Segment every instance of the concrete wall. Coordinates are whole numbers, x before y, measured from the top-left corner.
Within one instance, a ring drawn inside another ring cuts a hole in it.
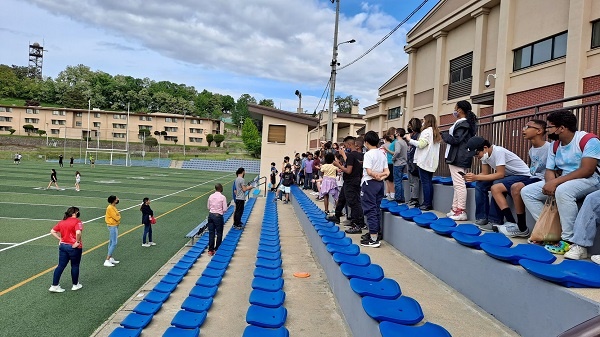
[[[285,156],[289,156],[292,159],[297,152],[301,153],[308,150],[308,140],[307,135],[309,126],[271,117],[264,115],[263,121],[261,159],[260,176],[269,176],[271,162],[275,162],[278,170],[281,170],[281,165]],[[267,142],[268,136],[268,125],[286,125],[286,143],[271,143]]]

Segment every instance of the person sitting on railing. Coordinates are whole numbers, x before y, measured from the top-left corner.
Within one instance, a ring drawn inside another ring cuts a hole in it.
[[[522,133],[525,139],[531,141],[532,146],[529,150],[530,166],[530,173],[532,177],[525,181],[516,183],[511,186],[511,193],[517,217],[517,223],[507,222],[503,225],[497,226],[495,230],[509,237],[529,237],[530,231],[526,224],[525,205],[521,197],[521,191],[523,187],[544,180],[544,176],[546,169],[546,161],[550,144],[544,139],[546,124],[545,120],[531,119],[524,127]],[[501,200],[497,202],[500,209],[508,208],[508,204]]]
[[[464,174],[466,182],[476,182],[476,192],[475,196],[476,206],[476,223],[482,231],[493,231],[495,227],[501,224],[504,217],[509,222],[516,222],[509,207],[502,209],[498,208],[498,199],[502,205],[506,203],[506,198],[505,193],[511,190],[511,186],[515,183],[525,181],[531,178],[529,168],[525,162],[514,153],[498,145],[493,145],[487,140],[482,137],[477,136],[471,138],[467,143],[467,148],[470,156],[477,156],[480,160],[482,165],[481,174],[468,173]],[[488,194],[491,190],[493,199],[489,200]]]
[[[545,180],[524,187],[520,192],[526,207],[537,222],[548,195],[555,197],[562,228],[561,241],[555,244],[545,245],[546,249],[555,254],[563,254],[568,251],[573,240],[573,227],[578,211],[577,200],[583,199],[587,195],[600,189],[600,175],[598,169],[598,161],[600,157],[600,141],[595,135],[582,131],[578,131],[578,120],[570,110],[561,110],[550,113],[547,117],[547,125],[548,139],[554,141],[549,151],[546,165]]]

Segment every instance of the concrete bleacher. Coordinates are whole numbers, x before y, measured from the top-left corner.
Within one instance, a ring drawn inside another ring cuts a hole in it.
[[[256,160],[228,159],[224,161],[218,160],[195,159],[191,159],[183,162],[181,168],[184,169],[192,169],[199,170],[214,171],[235,172],[238,168],[243,167],[247,173],[260,173],[260,161]]]

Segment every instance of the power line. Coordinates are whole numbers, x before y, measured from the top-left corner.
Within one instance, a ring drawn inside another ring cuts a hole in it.
[[[328,89],[331,82],[331,77],[330,77],[319,101],[316,108],[315,108],[314,112],[316,113],[316,112],[319,107],[320,103]],[[326,96],[325,101],[327,100],[328,95],[327,93],[327,98]]]
[[[378,42],[373,46],[366,51],[361,55],[351,62],[337,69],[338,71],[346,68],[358,61],[368,54],[382,43],[401,27],[404,24],[425,5],[428,1],[429,0],[425,0],[403,20],[393,29]]]

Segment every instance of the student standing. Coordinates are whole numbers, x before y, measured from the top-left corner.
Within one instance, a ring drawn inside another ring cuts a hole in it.
[[[152,231],[152,225],[151,220],[154,215],[153,211],[150,206],[150,199],[146,197],[143,200],[140,210],[142,213],[142,222],[144,225],[144,230],[142,240],[142,246],[145,247],[155,246],[157,244],[153,242]],[[146,238],[149,238],[147,243]]]
[[[390,127],[384,136],[384,143],[382,147],[386,156],[388,168],[390,175],[386,178],[385,183],[385,188],[387,192],[385,194],[388,200],[395,200],[395,187],[393,173],[393,156],[395,153],[395,147],[396,143],[395,136],[396,130],[394,127]]]
[[[245,192],[250,190],[254,187],[250,186],[247,186],[244,179],[245,173],[244,168],[240,167],[236,172],[237,177],[234,183],[235,205],[234,219],[233,228],[239,230],[243,229],[243,225],[241,221],[241,218],[244,210],[246,197]]]
[[[424,197],[424,201],[419,209],[428,211],[433,209],[432,201],[433,199],[433,185],[432,181],[433,175],[438,166],[439,160],[440,143],[442,139],[437,125],[437,121],[435,116],[431,114],[424,115],[423,129],[418,140],[412,140],[409,136],[405,136],[407,141],[416,148],[414,160],[419,170],[419,175],[423,190]]]
[[[305,163],[304,172],[304,190],[308,189],[312,189],[312,185],[313,173],[313,164],[314,160],[313,159],[313,155],[310,153],[307,154],[307,159]]]
[[[462,221],[467,220],[466,204],[467,192],[465,181],[461,173],[465,173],[471,166],[473,157],[468,155],[467,146],[467,141],[477,133],[477,118],[471,110],[471,104],[464,100],[456,103],[453,114],[457,119],[447,132],[442,132],[442,138],[447,145],[445,155],[446,163],[448,164],[453,184],[453,188],[454,192],[452,206],[450,211],[447,215],[452,219],[458,221]]]
[[[387,159],[383,152],[378,149],[379,137],[374,131],[370,131],[365,134],[365,142],[369,151],[364,155],[363,170],[363,175],[361,184],[362,206],[364,213],[367,217],[367,221],[369,229],[369,238],[360,240],[362,246],[375,248],[380,247],[380,242],[378,236],[380,229],[380,222],[381,218],[380,205],[384,195],[384,180],[389,174],[389,170],[387,166]]]
[[[272,162],[271,164],[270,173],[270,177],[271,191],[273,192],[277,190],[276,178],[278,173],[275,162]]]
[[[74,162],[74,158],[72,155],[70,158],[70,167],[73,167]]]
[[[50,234],[59,240],[59,262],[54,272],[52,284],[48,291],[58,293],[66,291],[59,284],[62,273],[70,261],[71,264],[71,275],[73,287],[70,289],[74,291],[81,289],[82,285],[79,282],[79,270],[82,253],[82,239],[83,224],[79,219],[80,213],[78,207],[69,207],[65,213],[63,220],[51,229]]]
[[[291,191],[291,185],[293,184],[295,177],[294,173],[291,172],[291,166],[289,163],[285,168],[281,178],[280,185],[280,189],[281,193],[285,194],[285,197],[284,204],[287,204],[289,201],[289,195]]]
[[[112,267],[121,262],[116,260],[113,257],[113,253],[117,245],[118,239],[118,227],[120,223],[121,216],[116,206],[119,202],[119,200],[116,196],[112,195],[107,198],[108,204],[105,215],[105,220],[109,233],[108,253],[104,265],[106,267]]]
[[[75,176],[75,187],[76,191],[80,191],[80,184],[81,176],[79,171],[76,171]]]
[[[325,214],[329,215],[329,205],[330,195],[334,206],[337,201],[339,193],[337,183],[337,168],[333,164],[336,156],[332,153],[327,153],[325,156],[325,164],[320,165],[320,169],[323,174],[323,179],[322,183],[320,187],[320,197],[324,199]]]
[[[63,154],[59,155],[59,165],[62,169],[64,165],[63,164],[63,155],[61,155]]]
[[[400,129],[396,129],[395,137],[396,137],[394,148],[395,149],[394,154],[392,158],[393,162],[393,176],[395,196],[395,201],[399,204],[405,203],[405,196],[403,184],[403,177],[406,165],[407,165],[407,150],[408,146],[406,141],[402,138],[406,135],[406,131],[402,128],[398,128]]]
[[[57,174],[55,170],[56,169],[51,169],[51,172],[50,181],[46,189],[49,189],[53,183],[58,191],[59,187],[57,184]]]
[[[209,235],[208,255],[213,256],[218,249],[222,241],[224,222],[223,214],[227,209],[227,204],[226,197],[222,194],[223,190],[223,186],[219,182],[215,186],[215,192],[208,197],[207,206],[209,213],[207,227],[208,225]],[[215,235],[216,237],[216,243],[215,240]]]
[[[412,145],[407,141],[408,145],[407,154],[407,167],[410,197],[408,205],[412,207],[416,207],[420,204],[419,200],[421,191],[421,183],[420,183],[418,167],[414,160],[414,155],[416,151],[416,146]],[[420,136],[422,124],[419,118],[412,118],[408,124],[407,130],[408,134],[412,140],[418,140]]]

